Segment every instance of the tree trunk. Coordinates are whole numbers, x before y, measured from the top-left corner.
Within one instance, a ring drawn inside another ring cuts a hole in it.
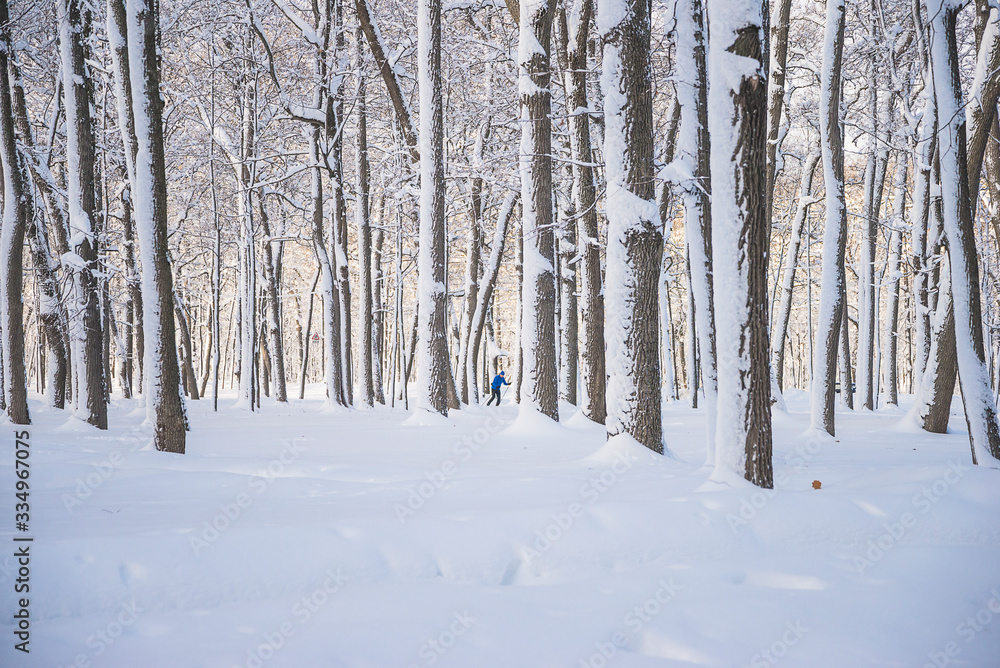
[[[444,415],[448,415],[448,389],[450,370],[446,322],[447,295],[445,257],[446,235],[445,231],[444,130],[441,59],[441,0],[419,0],[418,46],[420,113],[420,204],[418,288],[419,339],[418,368],[419,390],[418,407]]]
[[[876,324],[876,293],[875,258],[879,216],[887,163],[887,147],[878,137],[885,119],[880,118],[878,83],[878,63],[873,48],[867,63],[868,94],[867,109],[872,126],[867,142],[867,160],[864,176],[858,285],[858,328],[857,373],[859,400],[862,406],[868,410],[874,410],[875,392],[874,356]],[[874,45],[878,38],[875,26],[877,11],[875,0],[870,0],[868,38]]]
[[[604,157],[606,162],[608,233],[607,276],[607,319],[605,327],[608,372],[607,403],[607,430],[609,437],[625,433],[655,452],[664,452],[660,395],[658,284],[663,241],[654,183],[653,121],[650,58],[651,19],[647,2],[627,0],[620,11],[607,16],[602,2],[598,23],[605,22],[602,83],[604,87],[605,135]]]
[[[714,274],[716,294],[721,295],[716,304],[719,395],[715,474],[725,478],[738,474],[756,486],[773,488],[771,425],[771,377],[769,365],[767,271],[769,218],[766,197],[767,86],[766,75],[766,2],[751,0],[740,2],[709,0],[709,22],[711,30],[709,81],[732,83],[712,86],[709,91],[709,126],[712,137],[712,186]]]
[[[826,217],[822,261],[821,294],[813,366],[811,396],[811,427],[835,436],[835,382],[837,371],[837,348],[840,341],[845,305],[844,288],[846,280],[844,262],[846,242],[846,211],[844,189],[844,163],[843,130],[840,119],[841,79],[845,25],[845,0],[827,0],[825,35],[821,79],[820,126],[823,167],[826,195]],[[850,386],[841,390],[850,392]]]
[[[374,313],[373,318],[374,339],[372,344],[373,352],[373,384],[376,402],[383,405],[386,403],[384,389],[383,367],[385,354],[385,308],[382,295],[383,287],[385,282],[382,266],[382,254],[385,235],[383,227],[379,227],[375,233],[373,258],[374,268],[373,284],[371,292]]]
[[[776,321],[771,332],[771,366],[778,388],[784,390],[783,374],[784,370],[785,344],[791,312],[793,294],[798,264],[798,258],[802,244],[802,238],[809,215],[809,210],[814,201],[812,191],[815,172],[820,160],[820,153],[814,149],[805,160],[803,164],[797,209],[791,225],[791,236],[786,253],[786,263],[782,282],[782,286]]]
[[[887,405],[898,405],[898,339],[899,331],[898,324],[900,293],[900,265],[902,249],[902,233],[907,229],[905,204],[908,163],[905,156],[901,154],[897,156],[896,172],[894,183],[895,196],[894,205],[894,224],[890,233],[888,267],[888,283],[887,287],[888,301],[885,311],[886,319],[883,337],[883,355],[884,373],[883,378]]]
[[[969,187],[966,142],[966,120],[961,113],[963,106],[955,23],[960,6],[947,4],[940,0],[931,3],[932,23],[931,69],[933,74],[941,129],[939,136],[942,198],[945,230],[948,242],[957,352],[963,401],[974,463],[995,464],[1000,457],[1000,427],[997,420],[997,407],[990,387],[983,340],[978,259]]]
[[[309,350],[311,336],[313,312],[313,303],[317,285],[324,273],[322,266],[317,271],[310,290],[306,323],[302,348],[299,399],[302,400],[304,396],[308,368]],[[327,402],[330,403],[329,390],[327,393]],[[315,175],[319,170],[313,170]]]
[[[263,244],[263,265],[266,295],[266,320],[268,332],[269,350],[271,358],[271,377],[273,381],[275,401],[281,403],[287,402],[287,394],[285,360],[282,331],[281,298],[277,261],[273,253],[270,224],[264,202],[264,188],[259,188],[257,202],[261,226],[264,237]]]
[[[483,339],[484,326],[487,319],[487,313],[495,288],[502,259],[506,235],[516,208],[517,194],[509,194],[502,205],[497,219],[490,256],[483,268],[482,288],[478,293],[476,308],[471,321],[469,353],[467,361],[468,385],[470,393],[470,403],[478,403],[478,382],[475,369]]]
[[[780,153],[781,143],[788,126],[782,120],[784,106],[787,57],[790,22],[791,0],[777,0],[771,12],[770,29],[770,56],[768,90],[768,121],[766,191],[767,205],[769,219],[773,219],[773,197],[776,178],[783,165],[783,158]],[[780,372],[774,370],[780,388],[781,382]]]
[[[185,304],[175,292],[174,297],[174,309],[181,342],[182,374],[182,382],[188,395],[193,400],[200,399],[197,379],[194,369],[193,351],[188,319],[185,313]]]
[[[465,291],[465,309],[462,326],[459,356],[459,369],[458,380],[461,402],[468,404],[478,400],[478,392],[474,385],[476,356],[469,357],[473,321],[478,302],[482,236],[481,223],[483,208],[482,196],[483,178],[477,173],[469,179],[470,190],[469,221],[466,250]],[[485,143],[488,139],[491,129],[491,116],[480,125],[478,136],[475,143],[473,169],[477,170],[482,168]],[[470,378],[474,380],[470,389]]]
[[[677,159],[684,162],[691,177],[681,184],[684,207],[685,232],[690,262],[691,294],[695,319],[694,328],[697,338],[697,357],[705,399],[707,422],[707,461],[714,461],[716,410],[717,406],[716,328],[713,289],[711,186],[711,144],[708,128],[708,86],[702,0],[682,0],[678,5],[677,54],[679,70],[688,74],[690,79],[679,83],[676,90],[681,109],[681,129],[677,141]]]
[[[373,362],[373,349],[372,254],[372,231],[370,218],[369,185],[369,173],[367,135],[366,91],[364,66],[359,47],[357,70],[358,81],[355,108],[357,116],[356,147],[356,197],[355,208],[358,242],[358,262],[361,294],[359,331],[360,335],[359,349],[360,355],[360,382],[361,400],[365,406],[373,407],[375,398]]]
[[[580,371],[584,392],[583,414],[592,421],[604,425],[606,414],[606,385],[603,294],[595,179],[593,164],[594,160],[591,142],[589,106],[587,91],[587,50],[589,30],[593,8],[592,0],[576,0],[570,17],[576,18],[567,24],[568,45],[566,83],[566,107],[569,112],[570,143],[573,162],[573,197],[576,214],[580,280],[579,291],[580,347]]]
[[[154,426],[154,444],[158,450],[177,453],[185,453],[186,420],[181,392],[174,331],[172,275],[167,252],[167,194],[162,115],[163,100],[161,96],[157,38],[157,14],[153,6],[142,0],[130,0],[127,9],[127,32],[130,79],[128,83],[132,91],[137,150],[133,171],[137,176],[137,183],[133,183],[136,225],[142,268],[142,284],[145,306],[144,315],[147,403],[147,416]],[[147,189],[139,189],[140,182]]]
[[[551,31],[555,6],[555,0],[525,0],[520,3],[519,80],[521,119],[520,166],[522,212],[523,282],[521,308],[522,401],[553,420],[559,420],[555,316],[556,295],[554,266],[555,258],[552,201],[550,54]]]
[[[0,232],[0,259],[2,259],[3,275],[0,279],[0,345],[3,367],[3,392],[7,414],[13,424],[31,424],[27,402],[27,379],[24,363],[23,266],[23,243],[29,215],[34,215],[34,209],[29,207],[27,175],[16,145],[13,118],[13,106],[8,69],[8,56],[11,52],[10,25],[7,0],[0,0],[0,158],[3,170],[3,217]]]
[[[71,312],[70,338],[74,350],[72,357],[77,389],[75,395],[76,415],[100,429],[107,429],[107,411],[104,368],[102,357],[103,339],[98,282],[95,274],[98,270],[97,234],[100,223],[96,194],[96,150],[91,113],[93,103],[92,78],[87,64],[92,22],[90,6],[78,0],[60,0],[60,36],[63,82],[72,82],[64,87],[67,134],[67,153],[70,167],[67,171],[67,198],[74,257],[73,278],[73,299],[75,313]]]

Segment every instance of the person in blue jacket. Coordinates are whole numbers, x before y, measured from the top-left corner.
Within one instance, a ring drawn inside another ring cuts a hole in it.
[[[501,397],[500,390],[501,386],[506,385],[510,385],[504,377],[504,371],[501,370],[497,376],[493,380],[491,385],[492,389],[491,396],[486,405],[491,405],[494,399],[496,399],[496,405],[499,406]]]

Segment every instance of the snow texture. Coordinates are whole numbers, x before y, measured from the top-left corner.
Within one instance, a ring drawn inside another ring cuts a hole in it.
[[[709,130],[711,138],[712,218],[712,236],[718,376],[718,401],[714,476],[721,481],[741,487],[746,468],[747,412],[750,367],[749,348],[744,341],[749,337],[744,329],[749,320],[749,283],[747,258],[739,246],[741,233],[748,213],[740,202],[738,166],[741,161],[734,96],[745,79],[761,76],[759,61],[734,54],[729,50],[741,29],[761,25],[760,3],[744,2],[724,4],[710,2],[708,6],[708,22],[711,27],[708,57],[709,101]]]
[[[191,431],[183,457],[142,449],[150,434],[133,399],[112,401],[109,432],[101,432],[30,396],[33,480],[44,483],[32,488],[31,656],[14,651],[11,615],[0,621],[0,666],[82,665],[159,668],[195,667],[415,666],[497,668],[548,666],[768,666],[762,652],[783,652],[780,666],[923,666],[954,642],[966,666],[994,666],[1000,651],[1000,625],[974,621],[1000,606],[995,564],[1000,560],[1000,472],[970,464],[963,433],[940,435],[893,430],[896,413],[842,414],[840,443],[806,439],[807,395],[789,391],[790,414],[775,422],[775,490],[707,488],[703,460],[704,413],[673,404],[663,420],[674,458],[656,456],[626,436],[607,440],[603,428],[577,416],[540,434],[512,423],[516,408],[467,408],[439,425],[403,426],[410,412],[387,410],[322,414],[324,387],[310,385],[306,401],[266,405],[262,416],[234,410],[231,402],[190,402]],[[0,495],[6,517],[13,517],[14,459],[0,460]],[[0,554],[1,604],[11,611],[16,558]],[[0,535],[9,544],[13,526],[7,523]]]

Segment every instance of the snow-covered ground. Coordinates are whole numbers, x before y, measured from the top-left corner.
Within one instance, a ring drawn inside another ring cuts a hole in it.
[[[788,393],[789,414],[775,417],[775,491],[712,487],[706,481],[703,414],[675,404],[663,416],[671,456],[659,457],[626,440],[606,443],[603,430],[577,415],[556,426],[511,407],[466,409],[445,420],[385,409],[324,413],[318,398],[248,414],[234,409],[232,397],[213,415],[209,401],[189,402],[192,427],[185,456],[149,451],[138,404],[116,400],[106,434],[32,400],[30,479],[30,656],[14,650],[15,550],[14,427],[3,424],[0,578],[2,666],[243,667],[409,667],[516,668],[542,666],[1000,666],[1000,471],[972,466],[961,413],[952,418],[953,435],[939,436],[897,428],[901,412],[839,413],[837,441],[808,438],[805,394]]]

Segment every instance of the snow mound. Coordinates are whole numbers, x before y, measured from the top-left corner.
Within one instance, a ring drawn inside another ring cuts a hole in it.
[[[619,462],[627,462],[629,466],[661,467],[672,461],[672,457],[659,454],[642,445],[628,433],[613,436],[599,449],[594,453],[583,459],[582,463],[603,468]]]
[[[507,436],[512,436],[526,439],[547,441],[552,439],[565,440],[568,434],[566,427],[548,417],[533,407],[526,404],[522,404],[515,419],[502,433]]]
[[[582,410],[576,410],[570,417],[564,420],[561,424],[569,429],[580,430],[603,430],[605,426],[591,420],[584,414]]]
[[[401,423],[402,426],[419,427],[455,426],[449,418],[438,413],[419,408],[414,410],[412,415]]]

